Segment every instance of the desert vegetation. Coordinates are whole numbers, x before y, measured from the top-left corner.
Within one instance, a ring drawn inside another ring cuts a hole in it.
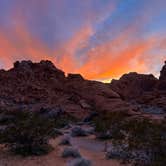
[[[111,112],[97,117],[94,121],[96,132],[101,133],[109,133],[112,146],[108,151],[106,155],[109,158],[115,158],[122,159],[123,161],[132,163],[135,166],[144,166],[142,165],[149,166],[164,166],[166,162],[166,121],[164,120],[163,120],[159,122],[155,122],[144,118],[132,117],[132,118],[127,116],[123,113],[119,113],[117,112],[115,113]]]
[[[57,136],[57,133],[55,129],[56,126],[59,127],[63,124],[62,123],[68,123],[64,121],[67,119],[60,120],[63,118],[59,117],[58,120],[54,118],[47,118],[38,112],[22,111],[4,111],[1,113],[1,117],[3,117],[0,122],[1,131],[0,134],[0,142],[1,144],[5,144],[12,152],[26,156],[29,155],[40,155],[45,154],[51,151],[53,149],[52,148],[49,144],[49,140]],[[60,125],[59,121],[62,121]]]

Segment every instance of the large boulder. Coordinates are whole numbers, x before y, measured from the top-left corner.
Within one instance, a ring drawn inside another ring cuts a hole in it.
[[[140,74],[133,72],[134,73],[125,74],[118,80],[112,80],[110,87],[115,91],[122,97],[125,99],[133,99],[138,97],[144,93],[145,92],[153,91],[156,85],[158,80],[151,74],[148,75],[144,74]]]
[[[79,126],[74,126],[76,127],[73,127],[71,131],[71,135],[74,137],[83,136],[87,136],[88,134],[86,131]]]
[[[69,73],[67,79],[72,80],[74,80],[81,81],[85,79],[79,74],[73,74]]]

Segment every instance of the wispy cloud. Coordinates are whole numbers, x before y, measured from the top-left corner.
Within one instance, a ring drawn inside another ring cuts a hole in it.
[[[124,2],[120,0],[117,1],[113,0],[102,1],[98,0],[85,1],[79,2],[75,0],[68,1],[66,0],[58,1],[60,0],[51,1],[53,0],[31,0],[27,1],[15,0],[10,4],[3,0],[1,1],[0,9],[5,8],[9,10],[2,10],[4,16],[0,15],[0,68],[10,68],[15,60],[30,59],[34,61],[39,61],[42,59],[49,59],[58,67],[62,69],[67,73],[71,72],[80,73],[85,77],[89,79],[105,80],[119,76],[126,72],[132,71],[143,72],[153,72],[157,75],[158,66],[166,57],[164,54],[165,50],[166,32],[163,27],[166,27],[166,23],[160,21],[158,26],[158,18],[161,18],[166,15],[164,7],[165,2],[162,0],[157,1],[152,0],[151,3],[142,0],[138,2],[129,0]]]

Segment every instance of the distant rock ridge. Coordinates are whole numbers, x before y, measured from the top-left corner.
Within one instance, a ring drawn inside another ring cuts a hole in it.
[[[135,72],[131,72],[133,73],[125,74],[118,80],[112,80],[111,84],[111,88],[119,93],[122,97],[131,99],[140,95],[144,92],[152,91],[155,87],[158,81],[152,74],[147,75],[143,74],[139,74]]]
[[[112,80],[112,82],[110,84],[110,88],[114,90],[116,92],[124,99],[130,101],[130,100],[134,100],[140,103],[153,105],[161,107],[165,109],[166,111],[166,61],[165,64],[160,72],[160,76],[159,79],[155,78],[152,74],[140,74],[133,72],[128,74],[124,74],[119,80]]]
[[[95,113],[104,113],[108,111],[121,111],[125,112],[130,115],[139,115],[139,108],[134,105],[129,101],[133,100],[145,104],[156,105],[165,109],[166,109],[166,93],[163,89],[165,86],[165,68],[164,66],[161,72],[161,77],[159,80],[152,75],[148,75],[133,73],[126,74],[121,77],[120,80],[113,80],[111,84],[107,84],[100,82],[87,80],[83,78],[80,74],[69,74],[65,77],[65,73],[61,70],[55,67],[51,61],[43,61],[43,60],[38,63],[34,63],[31,61],[18,61],[14,63],[14,67],[8,71],[0,70],[0,109],[15,110],[24,110],[39,111],[40,109],[51,110],[57,110],[57,108],[79,119],[84,119],[90,116]]]

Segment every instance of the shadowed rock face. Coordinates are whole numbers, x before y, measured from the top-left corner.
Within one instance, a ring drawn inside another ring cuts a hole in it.
[[[112,80],[112,81],[110,85],[111,89],[112,89],[116,92],[124,99],[129,101],[133,100],[139,102],[137,103],[145,104],[149,105],[156,106],[163,108],[166,110],[166,61],[165,64],[161,70],[159,79],[155,78],[152,74],[148,75],[135,73],[124,74],[119,80]]]
[[[165,81],[166,79],[166,62],[165,60],[165,64],[160,72],[160,75],[159,80],[161,81]]]
[[[156,85],[158,80],[152,74],[148,75],[135,73],[128,73],[130,74],[125,74],[118,80],[112,80],[111,84],[111,88],[116,91],[124,98],[132,99],[141,95],[145,92],[148,92],[153,90]]]
[[[166,62],[165,60],[165,64],[160,72],[159,83],[158,84],[158,88],[159,90],[163,90],[166,91]]]
[[[54,66],[52,62],[48,61],[42,61],[39,63],[34,63],[30,61],[24,61],[18,62],[18,61],[14,63],[14,67],[8,71],[0,70],[0,105],[1,109],[16,109],[39,110],[42,108],[48,108],[52,109],[55,107],[59,107],[68,113],[78,118],[84,118],[92,112],[97,111],[119,111],[126,110],[130,112],[132,108],[129,104],[122,100],[117,93],[110,89],[109,85],[95,81],[89,81],[84,79],[81,75],[77,74],[70,74],[66,78],[64,72],[58,69]]]

